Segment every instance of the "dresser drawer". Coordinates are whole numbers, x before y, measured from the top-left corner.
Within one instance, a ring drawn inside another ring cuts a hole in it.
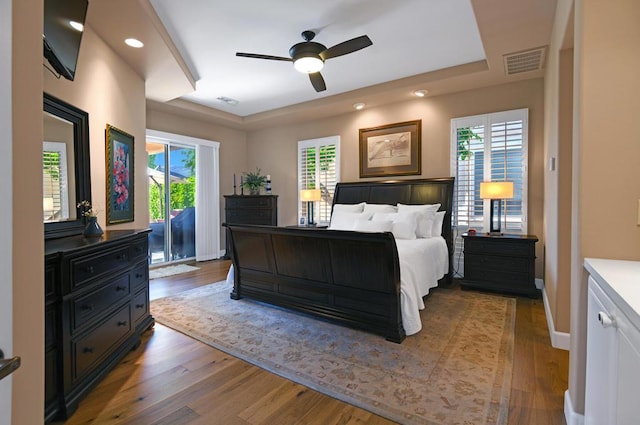
[[[72,342],[72,353],[74,357],[73,368],[72,381],[91,371],[94,367],[100,364],[102,359],[112,352],[119,344],[132,330],[130,308],[129,304],[127,304],[99,324],[89,333]]]
[[[109,274],[128,268],[131,264],[130,255],[130,247],[127,245],[115,248],[91,255],[70,260],[70,268],[71,274],[70,278],[71,290],[75,289],[87,283],[108,273]]]
[[[464,244],[464,250],[465,254],[471,253],[476,254],[498,255],[507,256],[520,256],[527,257],[535,255],[534,247],[534,243],[523,243],[519,240],[515,240],[503,239],[505,240],[477,238],[470,237],[465,239]]]
[[[518,272],[527,271],[531,264],[531,259],[524,257],[492,256],[465,253],[464,263],[466,267],[468,267],[474,270],[479,270],[493,272],[497,271]]]
[[[509,287],[528,285],[535,288],[532,276],[525,270],[523,271],[505,271],[485,270],[472,268],[468,268],[465,263],[465,268],[464,283],[467,283],[471,281],[482,282],[487,286],[494,284],[497,286],[502,286],[506,285]]]
[[[145,262],[140,264],[131,272],[131,276],[132,290],[134,292],[141,286],[145,284],[148,280],[148,264]]]
[[[264,224],[268,225],[272,223],[272,210],[226,210],[226,224]]]
[[[137,262],[143,259],[148,260],[148,236],[145,235],[144,237],[132,243],[129,248],[130,252],[130,258],[132,262]]]
[[[125,274],[116,279],[84,296],[71,300],[72,310],[73,314],[72,327],[74,330],[82,326],[122,300],[128,297],[130,293],[129,274]]]
[[[135,324],[141,319],[147,316],[149,312],[149,301],[148,290],[144,289],[134,297],[132,304],[133,314],[133,320]]]
[[[242,209],[243,208],[260,208],[271,209],[274,204],[274,197],[268,196],[241,196],[239,197],[229,197],[225,198],[225,206],[227,209],[236,208]]]

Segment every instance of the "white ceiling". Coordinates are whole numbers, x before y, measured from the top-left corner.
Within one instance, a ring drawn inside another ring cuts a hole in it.
[[[283,116],[291,117],[307,113],[317,118],[350,110],[352,102],[363,101],[369,106],[404,100],[416,89],[428,89],[430,96],[523,79],[542,77],[543,70],[506,76],[503,65],[503,55],[548,45],[557,0],[232,0],[90,0],[87,23],[145,79],[147,95],[154,107],[179,109],[184,113],[199,114],[235,127],[248,127]],[[328,60],[322,72],[328,89],[318,94],[311,85],[307,75],[297,72],[289,62],[236,57],[237,51],[288,57],[288,48],[302,40],[300,33],[309,29],[317,32],[315,41],[330,46],[364,34],[371,38],[373,45],[357,52]],[[121,40],[134,35],[145,42],[145,48],[137,50],[125,46]],[[238,105],[229,105],[216,100],[221,96],[239,100]]]

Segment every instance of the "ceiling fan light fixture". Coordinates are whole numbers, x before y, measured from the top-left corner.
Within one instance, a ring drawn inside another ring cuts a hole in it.
[[[354,109],[359,110],[363,109],[365,106],[365,104],[361,102],[358,102],[353,104]]]
[[[421,90],[416,90],[412,93],[416,96],[419,97],[425,97],[428,92],[428,90],[420,89]]]
[[[313,73],[318,72],[323,68],[324,62],[320,58],[313,56],[306,56],[295,59],[294,64],[295,69],[300,72],[309,74]]]

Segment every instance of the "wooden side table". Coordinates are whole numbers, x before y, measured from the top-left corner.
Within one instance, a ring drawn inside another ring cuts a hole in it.
[[[526,295],[532,297],[539,297],[539,291],[535,285],[535,244],[539,239],[534,235],[512,235],[508,234],[498,235],[481,234],[471,235],[466,233],[462,235],[464,240],[464,278],[460,284],[465,288],[475,288]]]

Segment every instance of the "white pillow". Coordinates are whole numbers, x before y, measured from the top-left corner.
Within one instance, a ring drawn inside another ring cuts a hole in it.
[[[346,212],[334,209],[331,220],[330,224],[329,229],[334,230],[355,230],[355,225],[358,220],[368,220],[371,218],[371,214],[362,212]]]
[[[393,226],[393,221],[389,220],[385,220],[373,221],[360,219],[356,222],[354,230],[364,232],[392,232]]]
[[[396,206],[387,204],[372,204],[366,203],[364,207],[364,212],[369,212],[373,214],[376,213],[393,213],[398,212],[398,208]]]
[[[442,229],[445,215],[445,211],[440,211],[435,213],[435,220],[434,220],[431,233],[432,233],[432,236],[441,236],[442,234]]]
[[[392,231],[396,239],[416,239],[417,215],[419,214],[415,212],[405,213],[399,213],[375,213],[371,220],[374,221],[387,221],[391,220],[393,223]]]
[[[419,238],[428,238],[434,236],[438,236],[442,233],[433,234],[434,224],[436,217],[436,213],[441,204],[426,204],[412,205],[398,204],[398,212],[416,212],[419,214],[417,223],[416,236]]]
[[[363,211],[366,202],[362,202],[358,204],[335,204],[333,207],[333,211],[350,212],[359,213]]]

